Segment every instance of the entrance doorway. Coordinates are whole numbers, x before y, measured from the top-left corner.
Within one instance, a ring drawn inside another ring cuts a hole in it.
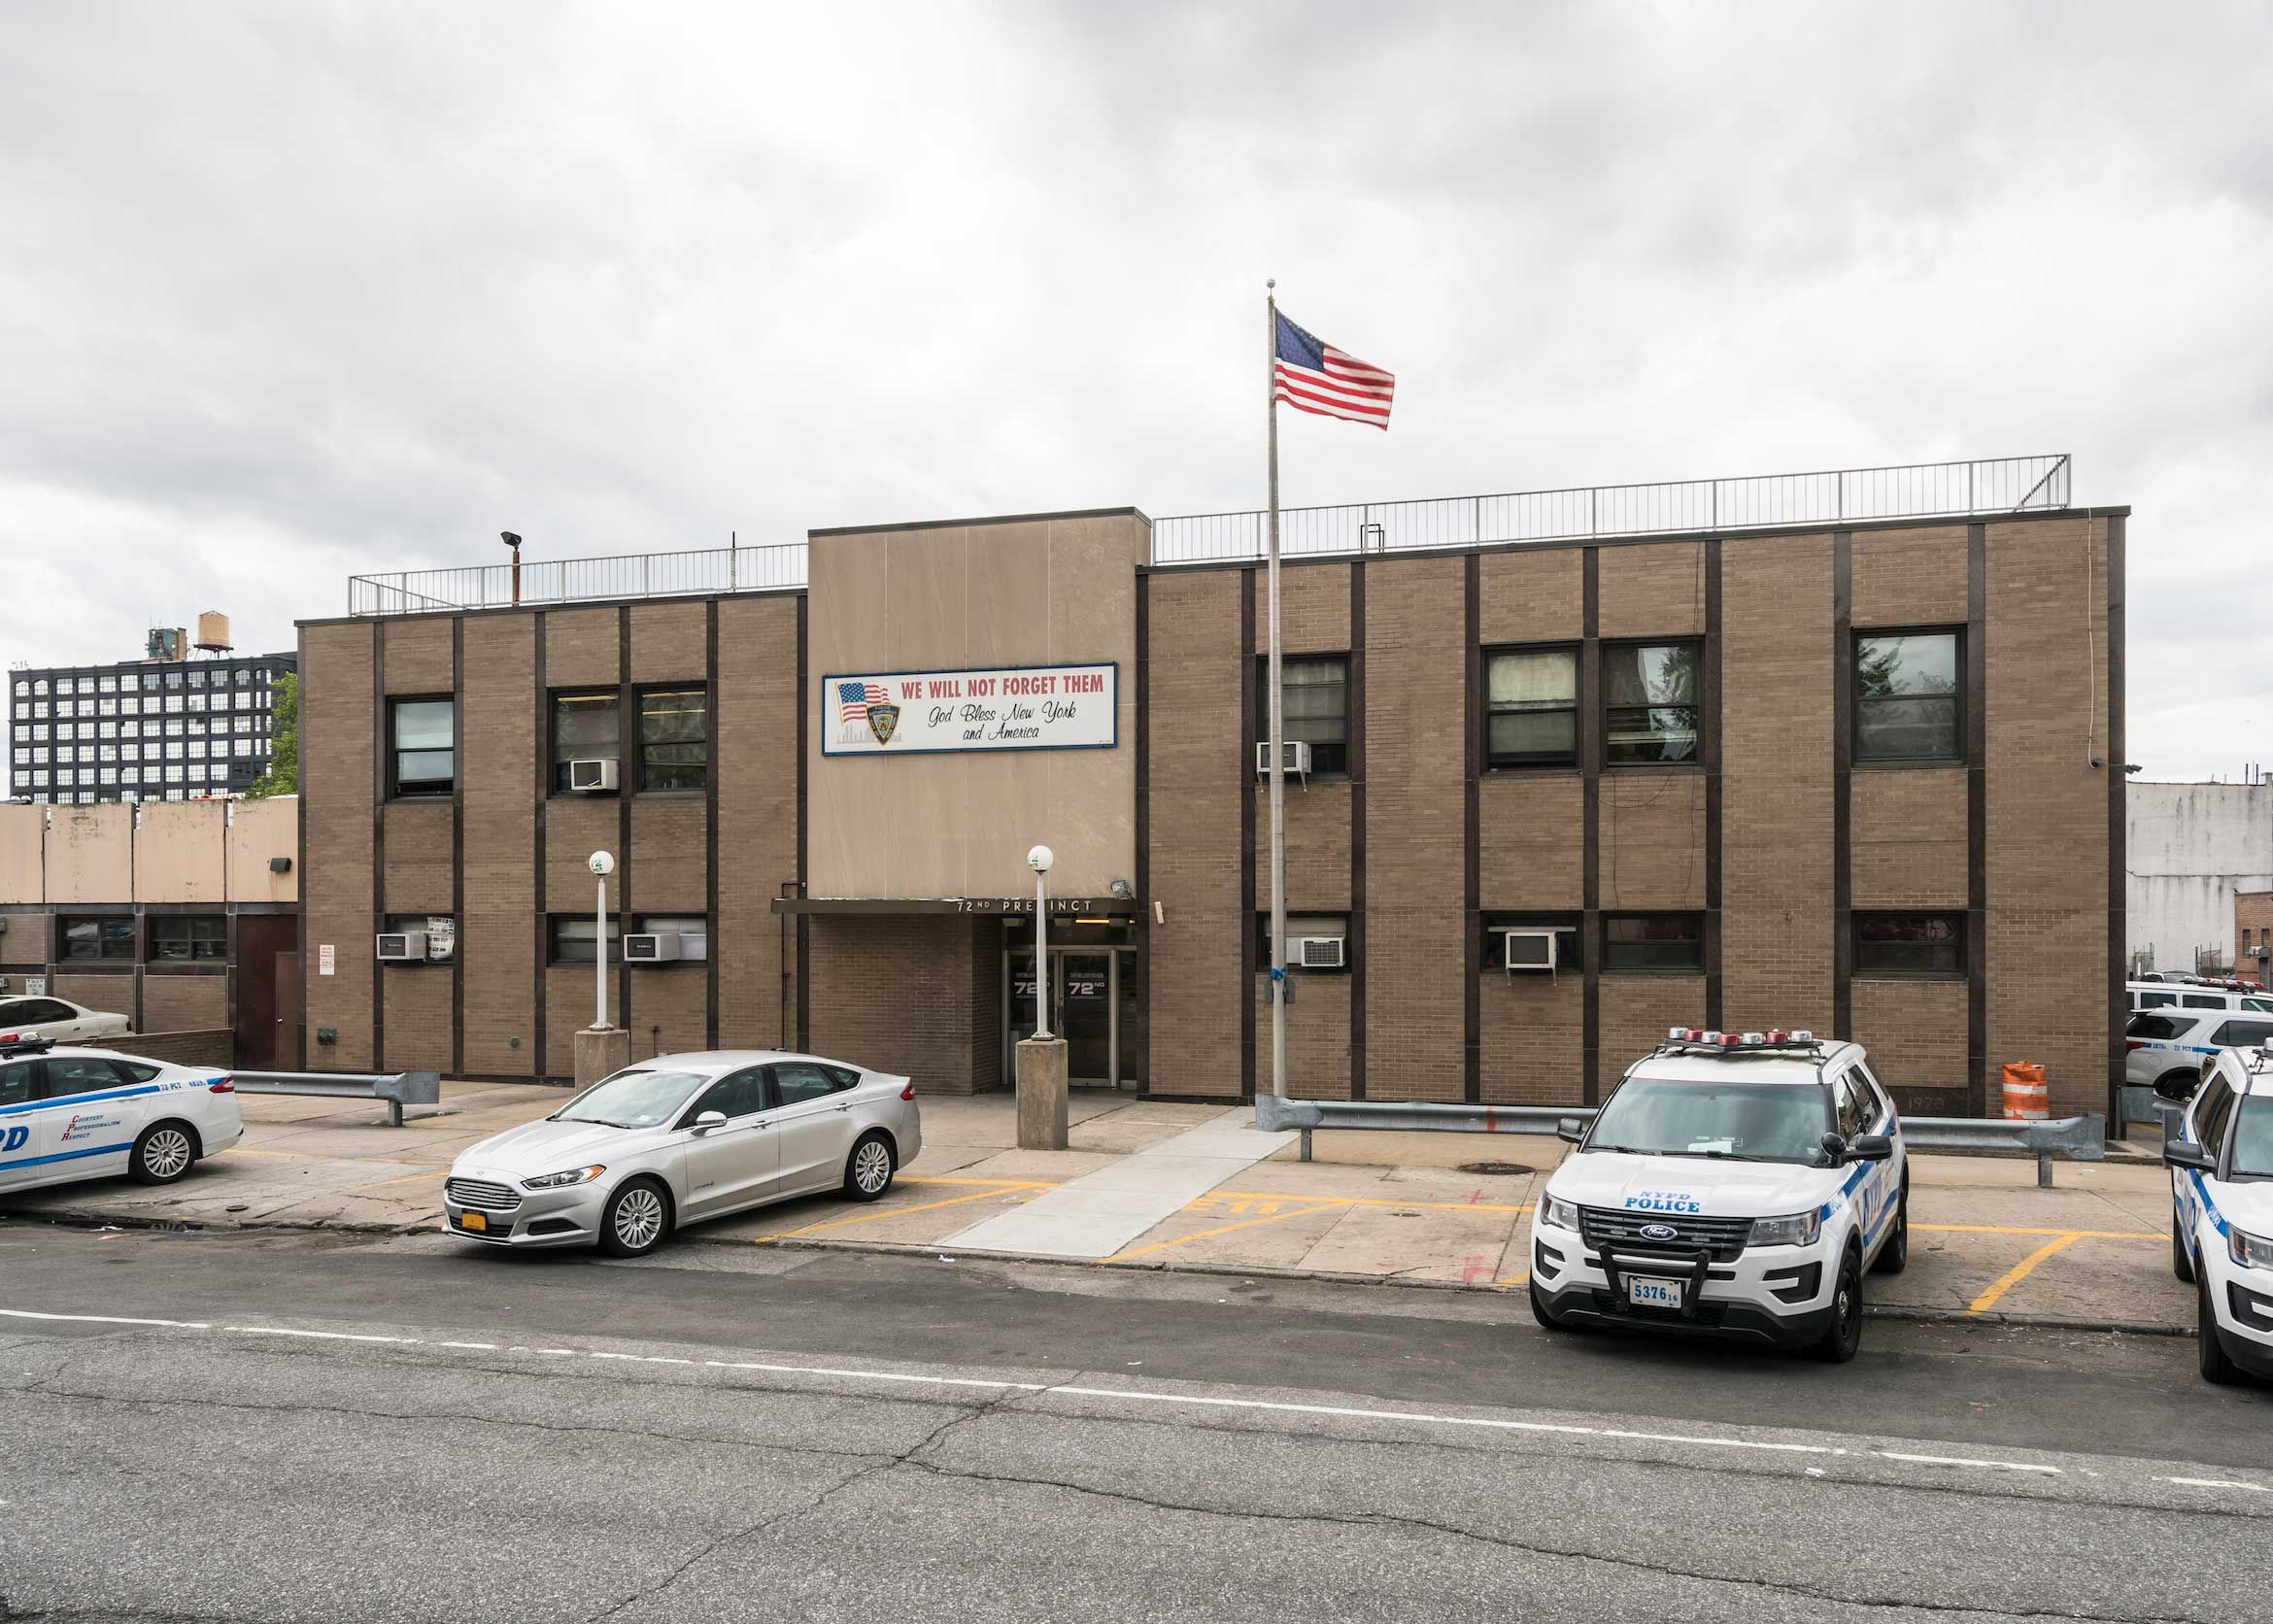
[[[1134,1089],[1139,1086],[1136,1070],[1136,984],[1135,949],[1106,942],[1059,942],[1054,925],[1047,952],[1052,1031],[1067,1041],[1069,1083]],[[1002,1073],[1005,1084],[1014,1083],[1014,1044],[1034,1035],[1035,1019],[1035,954],[1030,940],[1005,944]]]
[[[288,1069],[299,1065],[299,1016],[298,920],[295,914],[239,914],[236,920],[237,951],[237,1011],[233,1064],[246,1070]]]

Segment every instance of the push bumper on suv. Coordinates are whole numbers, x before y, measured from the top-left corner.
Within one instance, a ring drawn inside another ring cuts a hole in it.
[[[453,1235],[498,1245],[536,1247],[592,1243],[596,1237],[607,1192],[605,1188],[587,1185],[534,1192],[524,1190],[518,1181],[500,1174],[454,1174],[445,1181],[446,1222]]]
[[[1828,1232],[1813,1245],[1747,1247],[1740,1240],[1714,1244],[1711,1239],[1645,1244],[1619,1237],[1589,1237],[1542,1222],[1533,1231],[1532,1288],[1552,1317],[1558,1320],[1645,1332],[1799,1347],[1820,1341],[1834,1321],[1838,1256]],[[1642,1306],[1629,1301],[1628,1281],[1635,1278],[1675,1281],[1679,1289],[1679,1307]]]

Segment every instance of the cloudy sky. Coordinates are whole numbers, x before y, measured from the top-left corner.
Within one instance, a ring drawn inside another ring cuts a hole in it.
[[[1400,376],[1390,434],[1304,419],[1285,435],[1284,497],[1295,504],[2072,451],[2078,502],[2130,504],[2130,754],[2154,778],[2226,775],[2273,755],[2273,554],[2265,519],[2273,442],[2273,13],[2257,6],[1078,5],[42,4],[0,0],[0,549],[7,588],[0,659],[46,663],[134,655],[146,626],[226,608],[244,647],[289,647],[293,618],[343,613],[351,572],[501,558],[497,530],[522,531],[532,558],[797,539],[808,526],[1132,502],[1158,516],[1261,503],[1260,286],[1270,274],[1298,321]]]

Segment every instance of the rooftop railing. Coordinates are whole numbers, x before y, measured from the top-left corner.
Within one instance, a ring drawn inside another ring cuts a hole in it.
[[[2041,456],[1749,477],[1281,509],[1281,549],[1287,557],[1415,552],[1491,545],[1837,524],[1886,520],[1968,517],[2066,508],[2073,470],[2067,453]],[[516,584],[510,563],[429,569],[350,577],[350,615],[380,616],[796,589],[808,581],[805,542],[765,546],[524,562]],[[1158,519],[1153,524],[1150,558],[1155,565],[1204,564],[1264,557],[1265,512],[1257,510]]]

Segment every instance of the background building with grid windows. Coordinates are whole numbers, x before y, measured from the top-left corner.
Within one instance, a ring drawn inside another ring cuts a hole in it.
[[[276,678],[297,668],[296,653],[249,656],[224,653],[188,659],[128,660],[112,664],[16,669],[8,673],[8,797],[40,805],[193,799],[243,794],[265,771],[271,755]]]

